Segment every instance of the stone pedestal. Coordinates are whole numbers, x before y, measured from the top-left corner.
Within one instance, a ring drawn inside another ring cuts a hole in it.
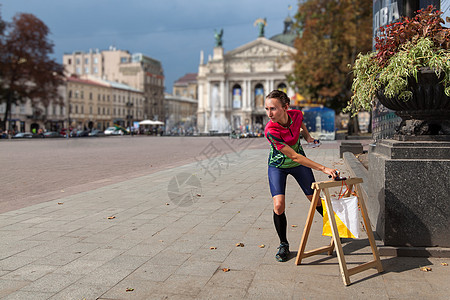
[[[363,153],[363,147],[361,143],[359,142],[346,142],[342,141],[340,147],[340,158],[343,158],[343,153],[346,152],[350,152],[354,154],[358,154]]]
[[[450,141],[407,141],[383,140],[369,147],[369,200],[367,204],[370,218],[377,232],[386,246],[439,247],[450,247]]]

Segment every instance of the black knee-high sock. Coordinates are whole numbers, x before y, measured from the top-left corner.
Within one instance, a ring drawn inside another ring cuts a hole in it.
[[[280,240],[280,243],[283,242],[287,243],[286,231],[287,229],[287,220],[286,216],[284,212],[280,215],[279,215],[274,212],[273,215],[274,222],[276,230]]]
[[[316,210],[323,218],[323,207],[321,206],[316,206]]]

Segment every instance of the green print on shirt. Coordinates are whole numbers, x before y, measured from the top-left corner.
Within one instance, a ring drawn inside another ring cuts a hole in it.
[[[271,148],[268,161],[268,165],[280,168],[290,168],[300,166],[300,164],[294,161],[288,157],[284,155],[281,151],[277,150],[276,145],[275,147],[276,142],[280,143],[284,145],[287,145],[283,140],[275,137],[269,132],[267,135],[267,137],[271,143]],[[300,142],[301,138],[300,136],[295,145],[290,146],[295,152],[300,154],[306,157],[305,153]]]

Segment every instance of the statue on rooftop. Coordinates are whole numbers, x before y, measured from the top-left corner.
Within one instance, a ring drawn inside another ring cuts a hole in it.
[[[259,32],[259,36],[257,37],[264,37],[264,31],[266,24],[267,26],[266,19],[267,18],[261,19],[263,18],[259,18],[254,22],[254,26],[258,26]]]
[[[223,42],[222,39],[223,33],[223,29],[221,29],[220,32],[214,31],[215,33],[215,42],[216,40],[215,46],[218,47],[222,47]]]

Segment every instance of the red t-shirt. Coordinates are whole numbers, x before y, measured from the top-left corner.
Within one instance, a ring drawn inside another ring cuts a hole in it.
[[[300,142],[301,138],[300,131],[303,121],[303,113],[299,110],[288,110],[287,112],[290,119],[290,124],[288,127],[284,127],[276,122],[269,121],[265,128],[265,135],[271,145],[271,149],[268,164],[271,166],[282,168],[289,168],[299,166],[297,162],[292,161],[289,157],[285,156],[280,150],[287,145],[291,147],[296,152],[304,156],[305,154]]]

